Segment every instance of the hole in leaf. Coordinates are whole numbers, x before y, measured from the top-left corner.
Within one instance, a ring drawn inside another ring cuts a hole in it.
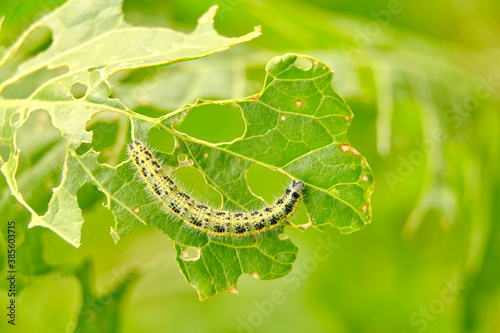
[[[158,151],[166,153],[171,153],[174,151],[175,141],[173,135],[159,128],[154,127],[149,131],[148,140],[149,140],[148,144],[153,148]]]
[[[70,91],[71,95],[76,99],[79,99],[85,96],[88,87],[84,84],[79,82],[76,82],[71,86]]]
[[[182,163],[182,162],[186,162],[188,160],[188,156],[186,154],[182,153],[183,154],[179,154],[178,157],[178,161]]]
[[[181,122],[178,121],[174,122],[174,128],[179,131],[193,137],[212,143],[230,142],[244,135],[245,125],[243,118],[241,109],[238,104],[231,103],[226,105],[209,104],[193,107],[187,114]]]
[[[19,167],[15,176],[21,193],[28,204],[40,215],[45,214],[48,209],[48,204],[53,194],[52,189],[58,186],[61,181],[62,169],[68,144],[66,139],[62,138],[60,130],[55,128],[52,124],[49,114],[44,110],[35,110],[30,113],[27,120],[19,129],[16,137],[19,149],[21,150]]]
[[[81,156],[90,150],[91,150],[93,144],[84,142],[76,149],[76,153]]]
[[[301,57],[299,55],[295,61],[295,66],[302,69],[306,71],[310,69],[311,69],[312,65],[313,65],[311,60],[307,58]]]
[[[79,207],[82,211],[85,222],[82,228],[81,244],[105,244],[106,242],[110,242],[109,234],[110,228],[114,227],[114,221],[112,212],[106,208],[107,198],[105,194],[99,190],[97,186],[90,182],[89,182],[82,185],[77,192],[77,202]],[[58,259],[61,256],[57,256]]]
[[[247,170],[246,177],[248,185],[253,193],[258,196],[263,198],[268,203],[272,201],[279,196],[283,195],[290,181],[289,177],[278,171],[274,171],[266,167],[256,164],[254,164]]]
[[[20,55],[22,55],[27,58],[33,57],[44,51],[49,48],[53,41],[52,35],[52,31],[48,28],[43,26],[39,26],[31,32],[21,45],[17,52]]]
[[[94,184],[90,183],[86,183],[80,187],[80,188],[77,192],[77,196],[78,206],[83,210],[90,208],[91,206],[100,201],[104,201],[105,195],[100,191],[98,189]]]
[[[301,202],[298,207],[296,211],[290,220],[290,222],[294,225],[299,226],[299,225],[305,228],[309,226],[309,220],[306,209],[305,208],[304,202]]]
[[[222,195],[211,186],[207,184],[201,172],[193,167],[187,166],[183,166],[176,169],[172,172],[174,176],[180,183],[187,192],[192,194],[196,199],[201,201],[206,202],[213,207],[220,207],[222,203]]]
[[[129,130],[130,122],[126,116],[108,111],[105,111],[94,114],[92,117],[86,124],[86,131],[93,131],[92,140],[92,146],[95,151],[99,153],[98,162],[104,164],[115,166],[123,161],[128,159],[126,144],[127,140],[130,141],[130,134]],[[86,147],[85,146],[79,151],[83,151]]]
[[[200,258],[201,248],[197,247],[189,247],[182,251],[180,258],[184,261],[195,261],[199,259]]]
[[[264,199],[268,204],[273,203],[278,198],[285,194],[285,189],[289,186],[290,178],[284,174],[278,171],[274,171],[266,167],[254,163],[247,171],[246,175],[247,183],[253,194]],[[296,225],[299,224],[307,223],[308,221],[307,213],[302,202],[301,202],[290,222]]]

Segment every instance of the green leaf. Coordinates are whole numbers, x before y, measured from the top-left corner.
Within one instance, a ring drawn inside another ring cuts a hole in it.
[[[190,35],[163,28],[133,27],[126,23],[121,12],[121,0],[94,0],[90,1],[74,0],[67,3],[30,26],[11,47],[4,52],[0,65],[8,64],[23,43],[36,28],[45,27],[51,29],[53,42],[48,49],[21,63],[15,73],[0,83],[0,93],[6,87],[45,67],[50,68],[65,67],[68,71],[43,83],[27,99],[10,99],[0,98],[0,142],[9,146],[11,153],[6,161],[2,160],[2,170],[13,195],[32,215],[30,226],[43,226],[49,228],[75,246],[79,246],[83,219],[76,198],[76,193],[85,180],[95,182],[93,174],[79,179],[78,169],[71,168],[68,164],[78,165],[78,158],[74,150],[84,142],[91,142],[91,133],[85,129],[87,121],[97,112],[104,110],[114,111],[132,118],[149,119],[135,113],[118,100],[109,97],[112,90],[107,77],[122,70],[166,64],[195,59],[225,50],[234,45],[257,37],[260,33],[258,29],[240,38],[226,38],[217,34],[213,27],[213,20],[217,7],[212,7],[199,20],[196,28]],[[61,185],[55,189],[46,214],[41,216],[26,202],[18,188],[15,176],[19,163],[19,154],[16,133],[35,109],[45,109],[51,117],[53,125],[60,130],[69,143]],[[85,95],[80,99],[72,97],[71,88],[76,82],[86,86]]]
[[[370,197],[374,187],[373,175],[365,159],[347,141],[347,130],[352,118],[352,113],[342,98],[333,91],[331,84],[333,74],[326,65],[310,57],[290,54],[270,60],[267,66],[267,75],[264,87],[260,94],[240,100],[216,101],[200,101],[157,119],[155,124],[138,119],[133,122],[133,137],[147,142],[149,130],[155,125],[176,137],[176,147],[173,153],[161,155],[168,165],[178,167],[178,156],[185,153],[189,159],[186,163],[201,171],[206,181],[222,195],[226,207],[233,209],[249,209],[263,203],[251,192],[246,177],[247,170],[255,164],[278,171],[293,179],[300,179],[306,182],[304,205],[309,221],[300,227],[306,228],[310,226],[320,229],[333,226],[345,233],[356,231],[371,221]],[[236,286],[238,277],[243,273],[251,274],[261,279],[274,279],[288,274],[297,254],[297,249],[290,239],[281,239],[274,232],[257,239],[233,240],[214,240],[186,229],[181,221],[161,213],[156,199],[141,199],[134,207],[138,212],[138,218],[156,226],[168,234],[176,245],[177,261],[187,281],[197,289],[201,300],[221,292],[237,292]],[[174,120],[182,119],[192,109],[209,105],[224,105],[235,102],[241,109],[246,125],[245,135],[229,143],[210,143],[176,131]],[[122,211],[113,232],[117,238],[128,234],[138,220],[127,219],[125,223],[121,223]],[[131,179],[126,191],[139,185],[132,185],[135,180]],[[302,69],[304,62],[310,64],[310,69]]]
[[[219,101],[202,100],[157,118],[152,118],[131,110],[119,100],[110,98],[112,88],[107,78],[118,71],[189,60],[215,53],[259,35],[258,30],[239,38],[225,38],[218,35],[213,28],[214,6],[201,18],[194,32],[187,35],[166,29],[131,27],[122,20],[119,1],[94,0],[91,5],[83,1],[71,1],[31,26],[14,45],[7,49],[0,65],[8,61],[33,29],[39,26],[50,27],[54,41],[48,49],[21,64],[16,72],[0,84],[0,90],[44,67],[53,68],[64,65],[69,71],[42,84],[26,99],[0,99],[0,139],[9,145],[11,153],[1,168],[13,195],[32,215],[31,225],[48,227],[74,246],[79,246],[83,217],[77,201],[78,189],[86,183],[93,183],[107,198],[107,206],[116,218],[111,234],[115,241],[128,234],[139,224],[153,225],[165,232],[175,244],[177,262],[187,281],[195,287],[201,300],[223,292],[237,293],[237,280],[243,272],[265,280],[280,278],[291,272],[298,250],[291,240],[282,234],[283,228],[255,238],[234,239],[209,239],[206,234],[193,232],[181,221],[166,214],[158,201],[142,192],[145,186],[127,161],[114,167],[98,163],[98,154],[92,149],[82,154],[77,149],[83,143],[91,143],[92,135],[85,127],[94,113],[104,110],[126,116],[131,122],[133,139],[149,142],[150,131],[157,128],[175,139],[174,151],[158,153],[176,173],[180,166],[190,166],[200,172],[207,184],[219,194],[226,208],[235,210],[250,209],[264,204],[264,200],[253,193],[247,179],[247,171],[255,165],[271,169],[291,179],[300,179],[306,182],[305,198],[300,207],[308,221],[298,226],[304,229],[311,227],[321,229],[332,226],[345,233],[358,230],[371,221],[370,197],[374,186],[372,173],[365,159],[347,142],[347,130],[353,114],[340,96],[333,91],[331,83],[333,73],[326,65],[313,58],[291,54],[271,59],[266,68],[267,74],[262,92],[247,98]],[[68,141],[61,184],[55,188],[46,213],[40,216],[24,199],[18,188],[16,173],[19,163],[17,133],[32,111],[41,108],[48,112],[54,125]],[[240,109],[245,125],[244,135],[230,142],[208,142],[179,131],[176,126],[193,108],[234,104]],[[76,82],[87,87],[84,96],[76,99],[70,92]],[[187,161],[181,161],[180,155],[187,155]]]

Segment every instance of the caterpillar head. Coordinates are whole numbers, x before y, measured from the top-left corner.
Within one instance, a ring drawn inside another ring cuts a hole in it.
[[[298,192],[302,191],[304,189],[305,185],[305,183],[299,180],[292,180],[289,185],[289,188]]]

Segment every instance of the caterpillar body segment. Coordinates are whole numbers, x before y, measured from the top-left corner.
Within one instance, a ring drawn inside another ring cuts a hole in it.
[[[253,211],[230,211],[217,209],[206,205],[192,197],[171,177],[149,149],[142,142],[135,141],[128,146],[128,150],[133,162],[142,178],[153,193],[169,211],[190,227],[205,233],[211,237],[226,237],[239,238],[261,234],[274,229],[282,225],[294,214],[303,195],[302,191],[306,185],[301,180],[292,180],[284,194],[272,204]]]

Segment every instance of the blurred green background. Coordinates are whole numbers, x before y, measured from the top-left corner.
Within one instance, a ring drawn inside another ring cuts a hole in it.
[[[224,294],[200,303],[194,289],[185,282],[174,260],[174,250],[166,235],[152,228],[141,227],[115,245],[108,233],[114,221],[110,212],[103,206],[104,198],[93,186],[83,186],[78,197],[85,219],[81,248],[77,250],[44,228],[26,229],[30,216],[10,195],[3,176],[0,181],[2,228],[0,270],[6,274],[6,220],[16,220],[18,228],[18,324],[12,330],[2,313],[1,332],[276,332],[500,332],[500,222],[496,211],[500,206],[500,38],[500,3],[492,0],[396,1],[264,1],[124,0],[125,20],[135,25],[168,27],[191,32],[199,16],[215,3],[220,6],[215,25],[224,36],[239,36],[252,30],[254,25],[262,25],[263,36],[218,55],[174,66],[119,73],[112,77],[114,95],[133,109],[149,115],[159,115],[201,98],[214,99],[239,98],[259,92],[263,84],[265,64],[271,57],[289,52],[309,54],[328,64],[335,72],[334,87],[346,100],[355,114],[349,133],[350,143],[366,157],[374,172],[377,187],[372,198],[373,222],[363,230],[346,236],[331,228],[325,232],[285,230],[301,249],[292,273],[284,279],[263,282],[245,274],[238,281],[239,296]],[[17,176],[23,196],[39,213],[46,211],[52,190],[60,180],[60,170],[54,160],[62,162],[65,144],[44,111],[35,111],[20,132],[21,166]],[[243,127],[240,114],[230,107],[226,110],[192,114],[177,128],[212,142],[239,137]],[[93,147],[101,153],[101,162],[114,165],[125,159],[124,141],[129,137],[128,120],[101,112],[87,126],[94,131]],[[0,45],[9,45],[35,19],[64,1],[0,2],[0,16],[5,16],[0,37]],[[50,33],[41,30],[22,47],[22,58],[31,56],[50,45]],[[279,185],[265,186],[274,177],[264,170],[255,170],[255,185],[266,199],[274,196]],[[150,137],[152,145],[168,151],[173,140],[154,133]],[[8,304],[6,275],[0,282],[0,304]],[[318,247],[326,242],[332,244],[327,256],[318,256]],[[196,188],[197,174],[180,175]],[[16,90],[28,95],[32,88],[27,84]]]

